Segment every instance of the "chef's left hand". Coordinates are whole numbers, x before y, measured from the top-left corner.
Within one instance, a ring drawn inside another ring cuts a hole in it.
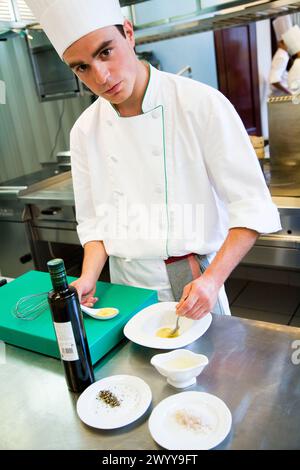
[[[210,312],[216,303],[219,291],[219,287],[213,277],[204,275],[194,280],[185,286],[180,300],[176,307],[176,314],[195,320],[202,318]]]

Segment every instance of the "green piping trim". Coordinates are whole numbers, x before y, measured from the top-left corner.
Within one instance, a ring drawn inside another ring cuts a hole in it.
[[[163,139],[164,159],[164,166],[165,186],[165,201],[166,205],[167,221],[167,230],[166,247],[166,251],[167,257],[169,257],[168,248],[168,241],[170,225],[169,221],[168,200],[168,181],[167,174],[166,157],[166,153],[165,132],[165,120],[164,107],[165,106],[161,105],[162,111],[163,131]]]

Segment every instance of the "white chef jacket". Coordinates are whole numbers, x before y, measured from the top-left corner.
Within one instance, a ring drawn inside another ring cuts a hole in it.
[[[288,52],[281,48],[278,48],[272,59],[271,68],[269,79],[271,85],[270,94],[275,95],[283,94],[283,92],[272,86],[272,84],[280,82],[284,87],[288,89],[288,73],[286,69],[289,61],[289,56]]]
[[[288,74],[288,81],[289,89],[290,89],[293,94],[293,92],[299,94],[300,94],[300,58],[296,58]]]
[[[275,232],[281,229],[278,211],[272,201],[255,153],[242,123],[232,105],[219,91],[194,80],[160,71],[150,65],[150,79],[142,104],[143,115],[131,117],[120,117],[112,105],[102,98],[97,99],[78,119],[71,132],[71,148],[72,170],[79,238],[82,245],[93,240],[102,240],[110,259],[111,282],[157,289],[161,300],[171,299],[171,289],[163,260],[171,256],[181,256],[189,253],[208,254],[211,259],[224,241],[230,227],[246,227],[262,233]],[[191,229],[192,212],[195,208],[195,230]],[[185,213],[186,217],[177,216],[180,211]],[[154,213],[160,216],[145,216]]]

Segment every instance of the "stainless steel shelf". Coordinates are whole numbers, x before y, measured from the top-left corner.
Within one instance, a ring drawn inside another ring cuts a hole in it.
[[[137,45],[145,44],[192,34],[208,31],[244,25],[253,22],[297,12],[300,11],[300,1],[277,0],[275,1],[253,2],[231,2],[214,7],[201,10],[191,15],[180,18],[168,18],[156,23],[146,24],[140,26],[136,26],[135,36]]]

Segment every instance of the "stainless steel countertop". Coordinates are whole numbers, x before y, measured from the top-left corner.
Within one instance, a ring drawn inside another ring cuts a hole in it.
[[[288,156],[286,160],[282,158],[282,164],[275,163],[273,159],[260,160],[266,182],[268,186],[274,202],[277,199],[284,201],[286,199],[296,199],[300,197],[300,169],[299,165],[291,165]]]
[[[24,203],[33,204],[45,201],[51,203],[59,203],[67,205],[74,204],[74,194],[72,182],[71,171],[67,171],[63,173],[52,177],[33,185],[29,189],[25,189],[17,193],[19,199],[23,201]],[[272,199],[279,209],[300,209],[300,184],[297,192],[297,196],[287,194],[286,196],[274,194],[272,192]]]
[[[292,342],[300,339],[300,329],[286,326],[231,317],[213,316],[212,324],[204,336],[192,344],[188,349],[206,354],[210,362],[199,377],[196,385],[187,389],[209,392],[224,400],[232,413],[233,421],[231,432],[217,449],[300,449],[300,365],[292,364]],[[77,396],[68,392],[60,361],[33,352],[6,345],[6,364],[0,365],[0,406],[1,414],[0,449],[92,449],[115,450],[161,449],[150,437],[147,422],[152,408],[169,395],[180,392],[168,385],[166,381],[150,364],[150,358],[161,351],[146,348],[124,341],[106,356],[95,368],[96,379],[118,374],[129,374],[141,377],[150,385],[153,395],[152,405],[145,415],[134,423],[119,430],[103,431],[89,428],[80,421],[76,413]]]
[[[74,205],[74,194],[72,180],[70,171],[68,171],[63,173],[56,176],[51,177],[46,180],[31,186],[28,190],[24,190],[19,193],[19,199],[25,203],[30,204],[39,204],[40,202],[53,203],[65,205]]]
[[[38,171],[12,179],[0,184],[0,200],[13,200],[18,199],[19,195],[24,191],[31,192],[33,188],[42,185],[44,181],[52,181],[52,178],[61,174],[69,170],[69,168],[59,166],[61,165],[53,164],[48,167],[42,169]]]

